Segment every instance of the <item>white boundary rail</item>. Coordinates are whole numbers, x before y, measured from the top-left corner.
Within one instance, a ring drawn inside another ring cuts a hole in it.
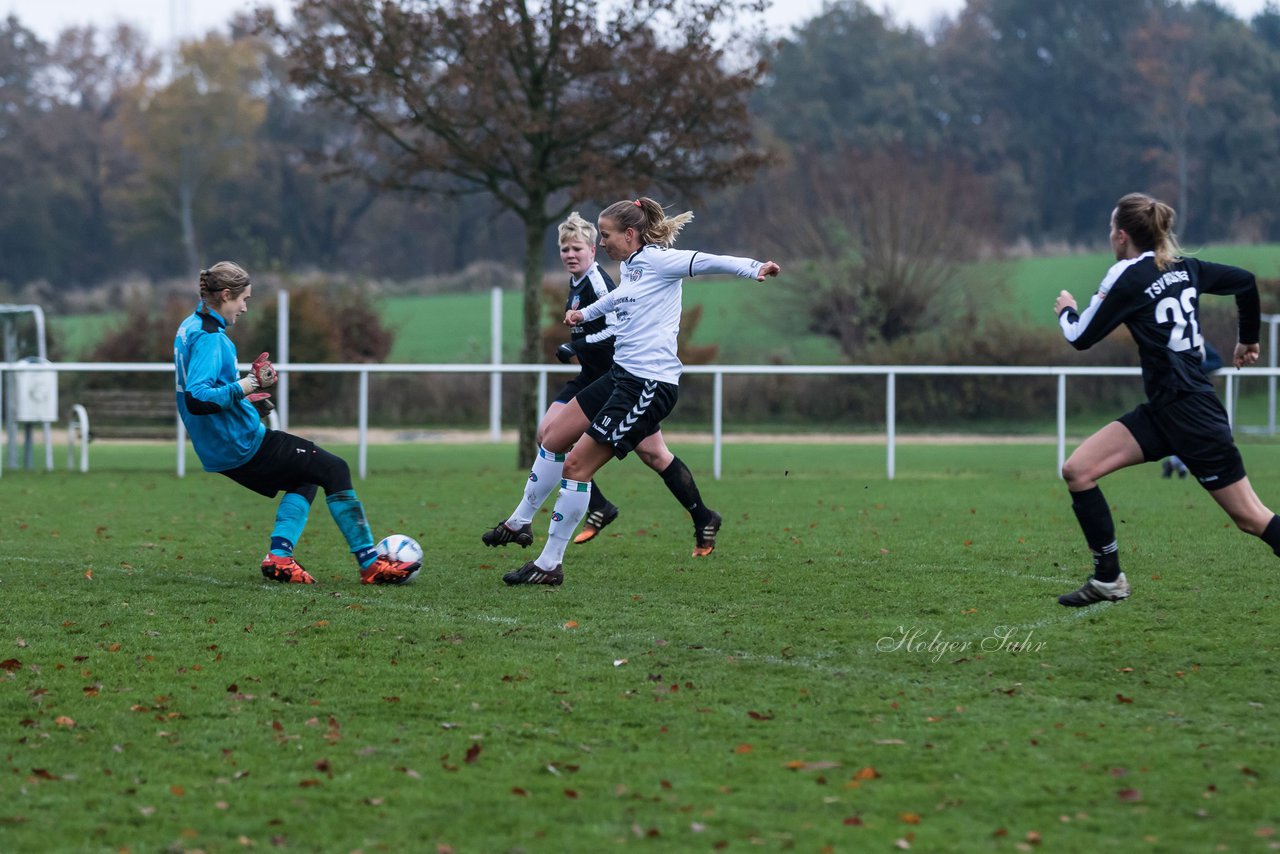
[[[1137,367],[1070,367],[1036,366],[1014,367],[986,366],[857,366],[807,365],[803,366],[707,365],[685,367],[684,374],[713,376],[713,475],[718,480],[722,474],[724,377],[746,375],[786,375],[883,377],[885,381],[886,475],[891,480],[895,477],[896,437],[896,383],[899,376],[953,376],[1054,377],[1057,381],[1057,470],[1061,469],[1066,454],[1066,406],[1068,377],[1141,376]],[[546,410],[548,374],[576,372],[577,366],[533,364],[362,364],[276,363],[278,373],[353,373],[359,375],[357,475],[363,480],[367,474],[368,422],[368,379],[370,374],[472,374],[497,376],[501,374],[536,374],[538,381],[538,412]],[[173,373],[172,363],[87,363],[79,362],[28,364],[19,362],[4,362],[0,364],[0,391],[2,395],[4,372],[29,370],[67,372]],[[1225,378],[1225,403],[1228,413],[1234,416],[1237,372],[1228,368],[1218,373]],[[176,474],[185,476],[185,430],[177,417]],[[1274,385],[1280,367],[1252,367],[1246,376],[1271,378],[1269,384]],[[491,424],[500,422],[499,402],[491,403]],[[1274,433],[1274,406],[1269,425]],[[247,372],[248,362],[239,367]]]

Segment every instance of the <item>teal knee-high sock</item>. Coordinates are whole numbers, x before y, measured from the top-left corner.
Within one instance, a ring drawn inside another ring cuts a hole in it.
[[[270,551],[272,555],[287,556],[292,555],[307,523],[311,503],[302,495],[293,492],[284,494],[279,505],[272,534]]]
[[[362,568],[371,564],[377,556],[367,518],[362,504],[353,490],[343,490],[326,496],[326,503],[334,520],[347,542],[350,550]]]

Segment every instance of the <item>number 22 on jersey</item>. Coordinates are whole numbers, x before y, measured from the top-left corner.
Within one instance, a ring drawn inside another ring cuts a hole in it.
[[[1171,351],[1180,352],[1195,348],[1199,349],[1203,343],[1203,338],[1199,330],[1194,301],[1197,294],[1195,288],[1185,288],[1177,298],[1169,297],[1160,300],[1155,307],[1155,318],[1158,323],[1172,322],[1174,326],[1169,336],[1168,347]]]

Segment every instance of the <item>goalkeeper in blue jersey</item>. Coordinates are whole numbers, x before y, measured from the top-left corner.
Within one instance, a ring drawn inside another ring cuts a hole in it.
[[[247,309],[252,287],[248,273],[235,263],[223,261],[199,273],[200,306],[179,326],[174,343],[177,408],[204,470],[219,473],[270,499],[282,492],[268,552],[261,565],[262,576],[277,582],[311,584],[316,580],[292,557],[318,488],[324,489],[329,510],[358,562],[362,583],[401,583],[409,577],[413,567],[377,553],[362,503],[355,495],[347,462],[302,438],[264,427],[261,417],[271,410],[269,389],[276,384],[276,372],[265,353],[259,355],[244,378],[238,375],[236,349],[226,332]]]

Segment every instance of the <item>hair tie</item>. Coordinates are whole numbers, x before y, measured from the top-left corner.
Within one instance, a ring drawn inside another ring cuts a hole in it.
[[[642,204],[640,200],[636,200],[632,203],[638,207],[642,207]]]

